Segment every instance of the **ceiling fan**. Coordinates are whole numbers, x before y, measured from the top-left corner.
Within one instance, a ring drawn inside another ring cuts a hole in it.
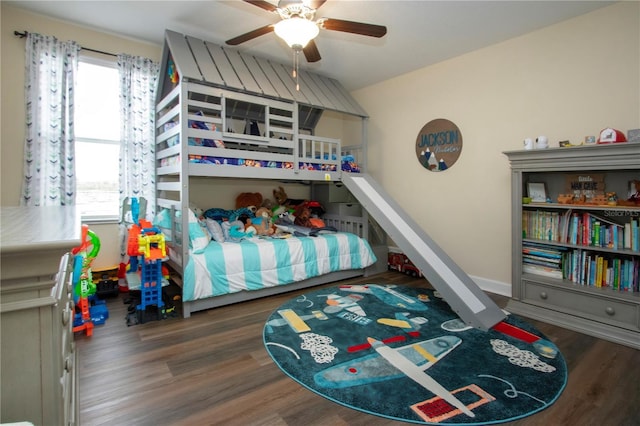
[[[387,31],[385,26],[328,18],[321,18],[314,21],[316,12],[327,0],[280,0],[277,6],[265,0],[243,0],[248,3],[278,15],[281,19],[278,23],[267,25],[225,41],[229,45],[237,45],[274,31],[286,44],[297,52],[303,51],[307,62],[317,62],[322,58],[314,41],[320,29],[344,32],[379,38],[384,36]]]

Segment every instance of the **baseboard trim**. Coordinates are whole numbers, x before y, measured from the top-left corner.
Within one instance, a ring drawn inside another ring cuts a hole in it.
[[[475,276],[470,276],[472,279],[483,291],[508,297],[512,297],[512,288],[510,284],[489,279]]]

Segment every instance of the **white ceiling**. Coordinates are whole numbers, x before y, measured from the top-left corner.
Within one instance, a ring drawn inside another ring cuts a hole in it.
[[[379,39],[332,31],[322,30],[316,41],[322,60],[312,64],[301,61],[303,68],[337,79],[349,90],[354,90],[499,42],[551,25],[614,3],[610,1],[443,1],[373,0],[365,1],[329,0],[317,11],[316,18],[327,17],[384,25],[388,28],[387,36]],[[276,15],[239,0],[225,1],[184,1],[4,1],[4,3],[99,30],[162,45],[164,41],[164,30],[168,29],[223,45],[225,40],[280,20]],[[287,63],[292,62],[292,51],[272,33],[235,47],[255,55]],[[268,0],[276,5],[278,0]]]

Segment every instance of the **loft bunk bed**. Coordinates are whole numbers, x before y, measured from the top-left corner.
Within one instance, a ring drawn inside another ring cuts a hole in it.
[[[311,196],[327,204],[336,201],[325,188],[340,183],[342,174],[359,172],[365,158],[366,113],[336,80],[299,70],[299,92],[289,70],[285,65],[246,54],[189,36],[166,30],[156,109],[156,147],[157,211],[170,219],[160,227],[167,237],[168,263],[183,287],[183,316],[188,317],[192,312],[255,298],[362,275],[374,264],[376,258],[369,244],[369,222],[367,212],[363,209],[345,216],[340,210],[327,209],[330,213],[323,216],[326,225],[338,231],[336,235],[313,237],[313,244],[337,244],[334,259],[320,260],[313,273],[300,273],[300,266],[290,263],[301,255],[293,255],[298,238],[253,241],[252,251],[263,253],[261,260],[252,259],[258,270],[248,271],[230,264],[232,260],[248,265],[247,254],[232,243],[216,241],[199,234],[196,215],[190,210],[191,178],[252,179],[308,183],[311,187]],[[341,140],[316,134],[318,124],[326,110],[344,116],[348,126],[359,125],[360,141],[344,145]],[[287,252],[292,254],[286,259],[275,258],[273,254],[264,254],[268,245],[278,246],[282,250],[282,244],[288,244]],[[265,268],[278,270],[278,279],[266,278]],[[207,251],[224,260],[213,266]],[[321,250],[304,254],[315,258]],[[247,280],[248,276],[258,277],[256,282]],[[324,238],[330,238],[330,242],[317,243]],[[336,243],[337,238],[348,242]]]

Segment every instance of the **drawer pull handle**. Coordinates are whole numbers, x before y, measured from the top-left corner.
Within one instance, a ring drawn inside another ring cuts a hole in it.
[[[615,313],[615,309],[612,307],[607,307],[605,310],[605,311],[608,315],[613,316]]]
[[[69,309],[65,309],[63,312],[62,319],[62,323],[63,325],[67,325],[69,321],[70,317],[70,313]]]
[[[546,300],[548,298],[548,294],[544,291],[540,293],[540,298],[544,300]]]
[[[64,367],[65,371],[70,372],[71,372],[72,368],[72,363],[70,359],[68,357],[66,360],[65,358],[65,363]]]

